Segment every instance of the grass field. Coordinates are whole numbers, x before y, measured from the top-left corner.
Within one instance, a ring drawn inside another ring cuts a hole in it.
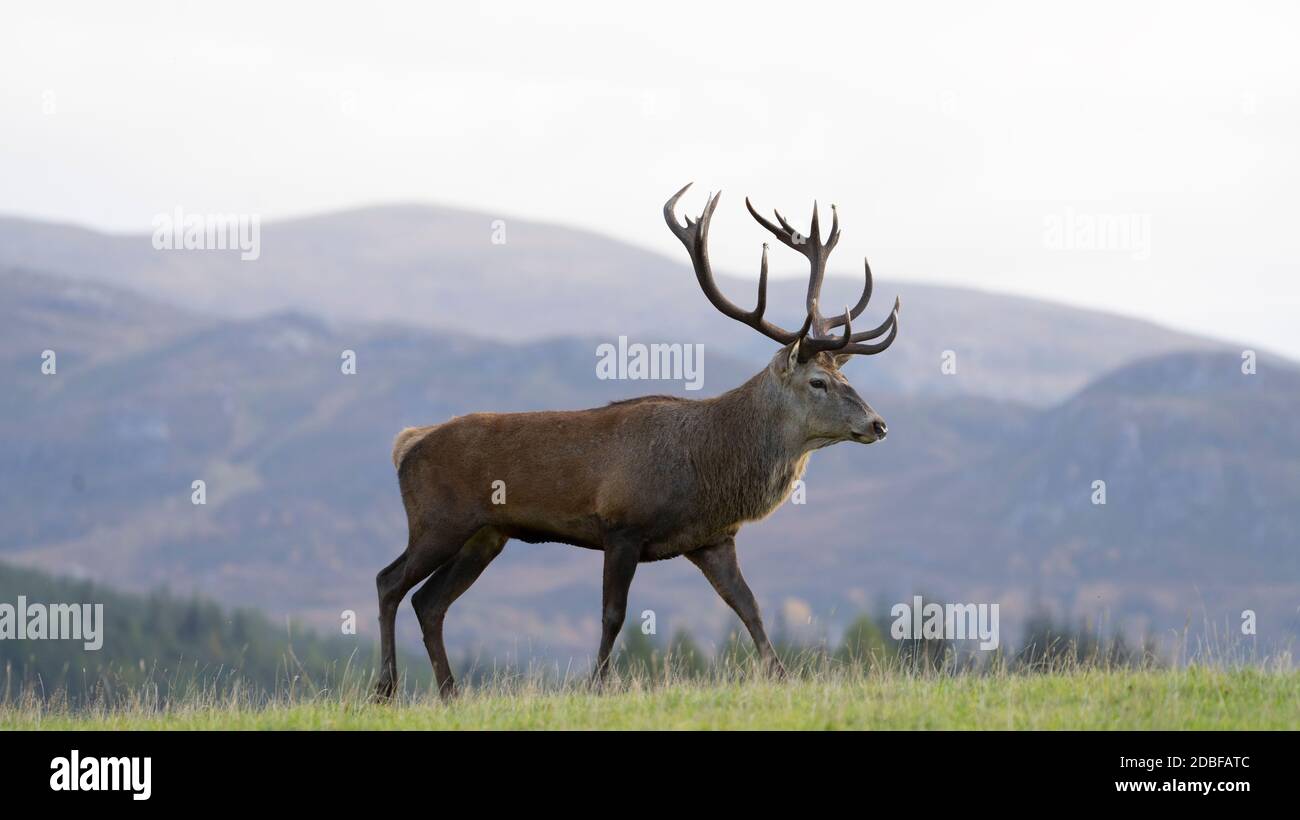
[[[1300,673],[1253,668],[1225,669],[1193,667],[1179,670],[1079,670],[1041,674],[908,674],[899,672],[815,675],[784,682],[753,680],[648,684],[634,680],[595,694],[582,685],[547,687],[528,682],[506,681],[470,689],[448,705],[426,695],[408,697],[389,705],[370,704],[359,686],[348,692],[285,696],[257,704],[240,695],[186,697],[166,705],[135,702],[77,710],[42,705],[31,700],[0,705],[0,730],[84,729],[702,729],[1300,729]]]

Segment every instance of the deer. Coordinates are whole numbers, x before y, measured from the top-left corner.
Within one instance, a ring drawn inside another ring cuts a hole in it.
[[[399,605],[410,590],[423,582],[411,598],[441,697],[452,697],[457,689],[442,637],[448,610],[512,540],[561,543],[603,552],[601,636],[591,682],[604,683],[615,642],[624,622],[629,589],[638,564],[686,556],[747,628],[763,672],[784,679],[786,672],[765,631],[759,605],[739,566],[735,539],[742,525],[763,519],[783,504],[803,475],[811,452],[841,442],[871,444],[887,437],[886,422],[854,389],[840,369],[851,356],[883,353],[897,337],[899,299],[886,319],[874,329],[854,332],[853,323],[867,308],[874,282],[865,259],[865,284],[858,302],[836,318],[823,318],[818,305],[828,257],[841,237],[835,206],[830,233],[823,241],[815,202],[809,235],[802,235],[776,210],[776,224],[761,215],[746,197],[747,211],[781,243],[806,257],[810,268],[803,325],[793,332],[765,319],[769,246],[763,245],[756,307],[746,311],[729,300],[716,285],[707,250],[709,225],[722,193],[710,195],[699,219],[678,222],[675,206],[692,185],[687,184],[663,205],[664,219],[686,250],[705,298],[722,314],[752,328],[780,345],[769,364],[745,383],[715,397],[694,400],[664,395],[642,396],[587,410],[468,414],[431,426],[405,428],[396,436],[392,454],[408,524],[407,549],[377,575],[381,653],[375,697],[390,699],[397,684],[394,625]]]

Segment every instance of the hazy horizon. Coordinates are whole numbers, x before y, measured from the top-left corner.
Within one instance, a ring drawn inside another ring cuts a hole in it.
[[[361,204],[351,207],[287,215],[262,223],[264,227],[386,208],[424,208],[463,211],[511,220],[519,218],[508,213],[493,214],[473,208],[461,208],[437,202],[395,201],[394,202]],[[1092,311],[1148,323],[1171,330],[1190,333],[1218,341],[1254,344],[1250,336],[1238,337],[1216,333],[1211,330],[1180,328],[1152,317],[1108,306],[1069,305],[1075,309]],[[995,288],[977,283],[964,283],[918,277],[908,279],[909,284],[945,288],[956,288],[1053,304],[1070,304],[1065,301],[1035,294]],[[147,231],[101,229],[73,222],[54,222],[12,213],[0,212],[0,219],[20,219],[87,230],[109,237],[124,238],[137,237],[143,241],[148,241]],[[533,224],[558,226],[564,229],[590,233],[623,242],[640,250],[663,256],[668,263],[687,264],[684,260],[673,258],[664,248],[650,247],[621,239],[581,225],[561,225],[543,220],[526,219]],[[757,272],[718,267],[717,274],[736,278],[757,280]],[[843,279],[859,279],[862,272],[844,270],[842,265],[838,269],[832,262],[827,276]],[[1300,363],[1300,353],[1256,346],[1255,350],[1281,356],[1295,363]],[[742,302],[753,295],[749,290],[738,290],[730,295]],[[876,274],[877,290],[883,284],[888,285],[889,278]],[[59,273],[74,279],[81,278],[74,270]],[[796,272],[786,278],[799,278],[804,274]],[[409,324],[396,320],[395,324]]]
[[[1300,359],[1300,248],[1292,226],[1300,215],[1292,193],[1300,179],[1298,9],[1283,4],[1242,7],[1229,19],[1206,7],[1104,4],[1063,11],[1020,2],[991,9],[808,5],[795,12],[779,5],[733,10],[669,5],[630,21],[599,4],[559,15],[519,3],[444,9],[381,4],[359,17],[343,8],[238,5],[214,9],[154,4],[128,21],[116,9],[75,3],[15,10],[0,40],[0,120],[8,148],[0,157],[0,212],[119,233],[148,233],[153,215],[171,211],[258,214],[267,222],[397,202],[426,203],[591,230],[680,260],[682,250],[664,226],[658,208],[682,183],[696,181],[680,211],[697,214],[708,190],[725,190],[712,237],[717,268],[753,279],[764,234],[743,210],[745,196],[806,226],[812,201],[838,202],[845,236],[831,269],[848,275],[866,254],[881,279],[956,285],[1100,309],[1215,338],[1246,342]],[[802,275],[801,261],[779,248],[773,255],[773,275]]]

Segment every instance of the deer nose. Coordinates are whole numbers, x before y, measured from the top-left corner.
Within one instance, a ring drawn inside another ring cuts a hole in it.
[[[872,428],[878,441],[885,438],[887,434],[887,427],[883,420],[877,419],[872,424]]]

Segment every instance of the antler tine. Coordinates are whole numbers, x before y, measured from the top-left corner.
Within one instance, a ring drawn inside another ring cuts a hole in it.
[[[665,218],[670,228],[677,237],[681,239],[683,235],[683,227],[676,217],[675,212],[676,205],[679,200],[694,183],[687,183],[666,202],[663,208]],[[689,227],[691,220],[687,216],[686,221]]]
[[[830,234],[825,244],[825,250],[828,255],[838,243],[840,236],[838,213],[836,205],[832,203],[831,207],[832,213],[832,225]]]
[[[869,303],[873,289],[873,277],[868,261],[864,256],[865,282],[863,291],[858,301],[851,311],[852,318],[858,318],[863,312]],[[828,330],[833,329],[841,324],[841,320],[837,318],[830,321],[827,325]],[[833,226],[832,233],[833,240],[838,239],[837,230]]]
[[[841,352],[848,354],[874,355],[881,352],[888,348],[896,338],[898,327],[898,314],[900,307],[900,301],[896,299],[895,308],[882,327],[888,327],[889,331],[888,336],[881,342],[873,344],[860,343],[858,338],[868,338],[866,333],[856,334],[853,342],[847,345]]]
[[[783,230],[792,237],[797,236],[797,233],[783,216],[778,209],[774,208],[773,213]]]
[[[900,299],[896,297],[895,304],[890,314],[882,323],[872,330],[859,332],[854,334],[852,341],[857,342],[865,341],[877,338],[885,333],[896,321],[897,314],[901,305]]]
[[[815,323],[818,327],[818,332],[824,331],[824,320],[817,307],[820,297],[820,293],[825,274],[826,252],[822,243],[817,202],[814,201],[811,223],[811,235],[809,239],[809,250],[807,254],[811,264],[809,282],[807,294],[807,309],[815,315]]]
[[[698,281],[707,298],[721,313],[751,327],[782,344],[788,344],[799,338],[799,334],[788,331],[764,319],[767,282],[767,246],[765,245],[761,264],[758,298],[755,310],[747,311],[729,301],[716,285],[708,256],[707,237],[711,217],[720,199],[721,191],[711,196],[698,221],[693,221],[687,216],[685,226],[678,222],[675,212],[676,203],[694,183],[688,183],[665,203],[663,211],[668,226],[687,249]]]
[[[778,211],[773,210],[781,225],[777,226],[757,212],[748,197],[745,201],[747,209],[754,218],[785,245],[803,253],[803,243],[796,240],[797,233]]]

